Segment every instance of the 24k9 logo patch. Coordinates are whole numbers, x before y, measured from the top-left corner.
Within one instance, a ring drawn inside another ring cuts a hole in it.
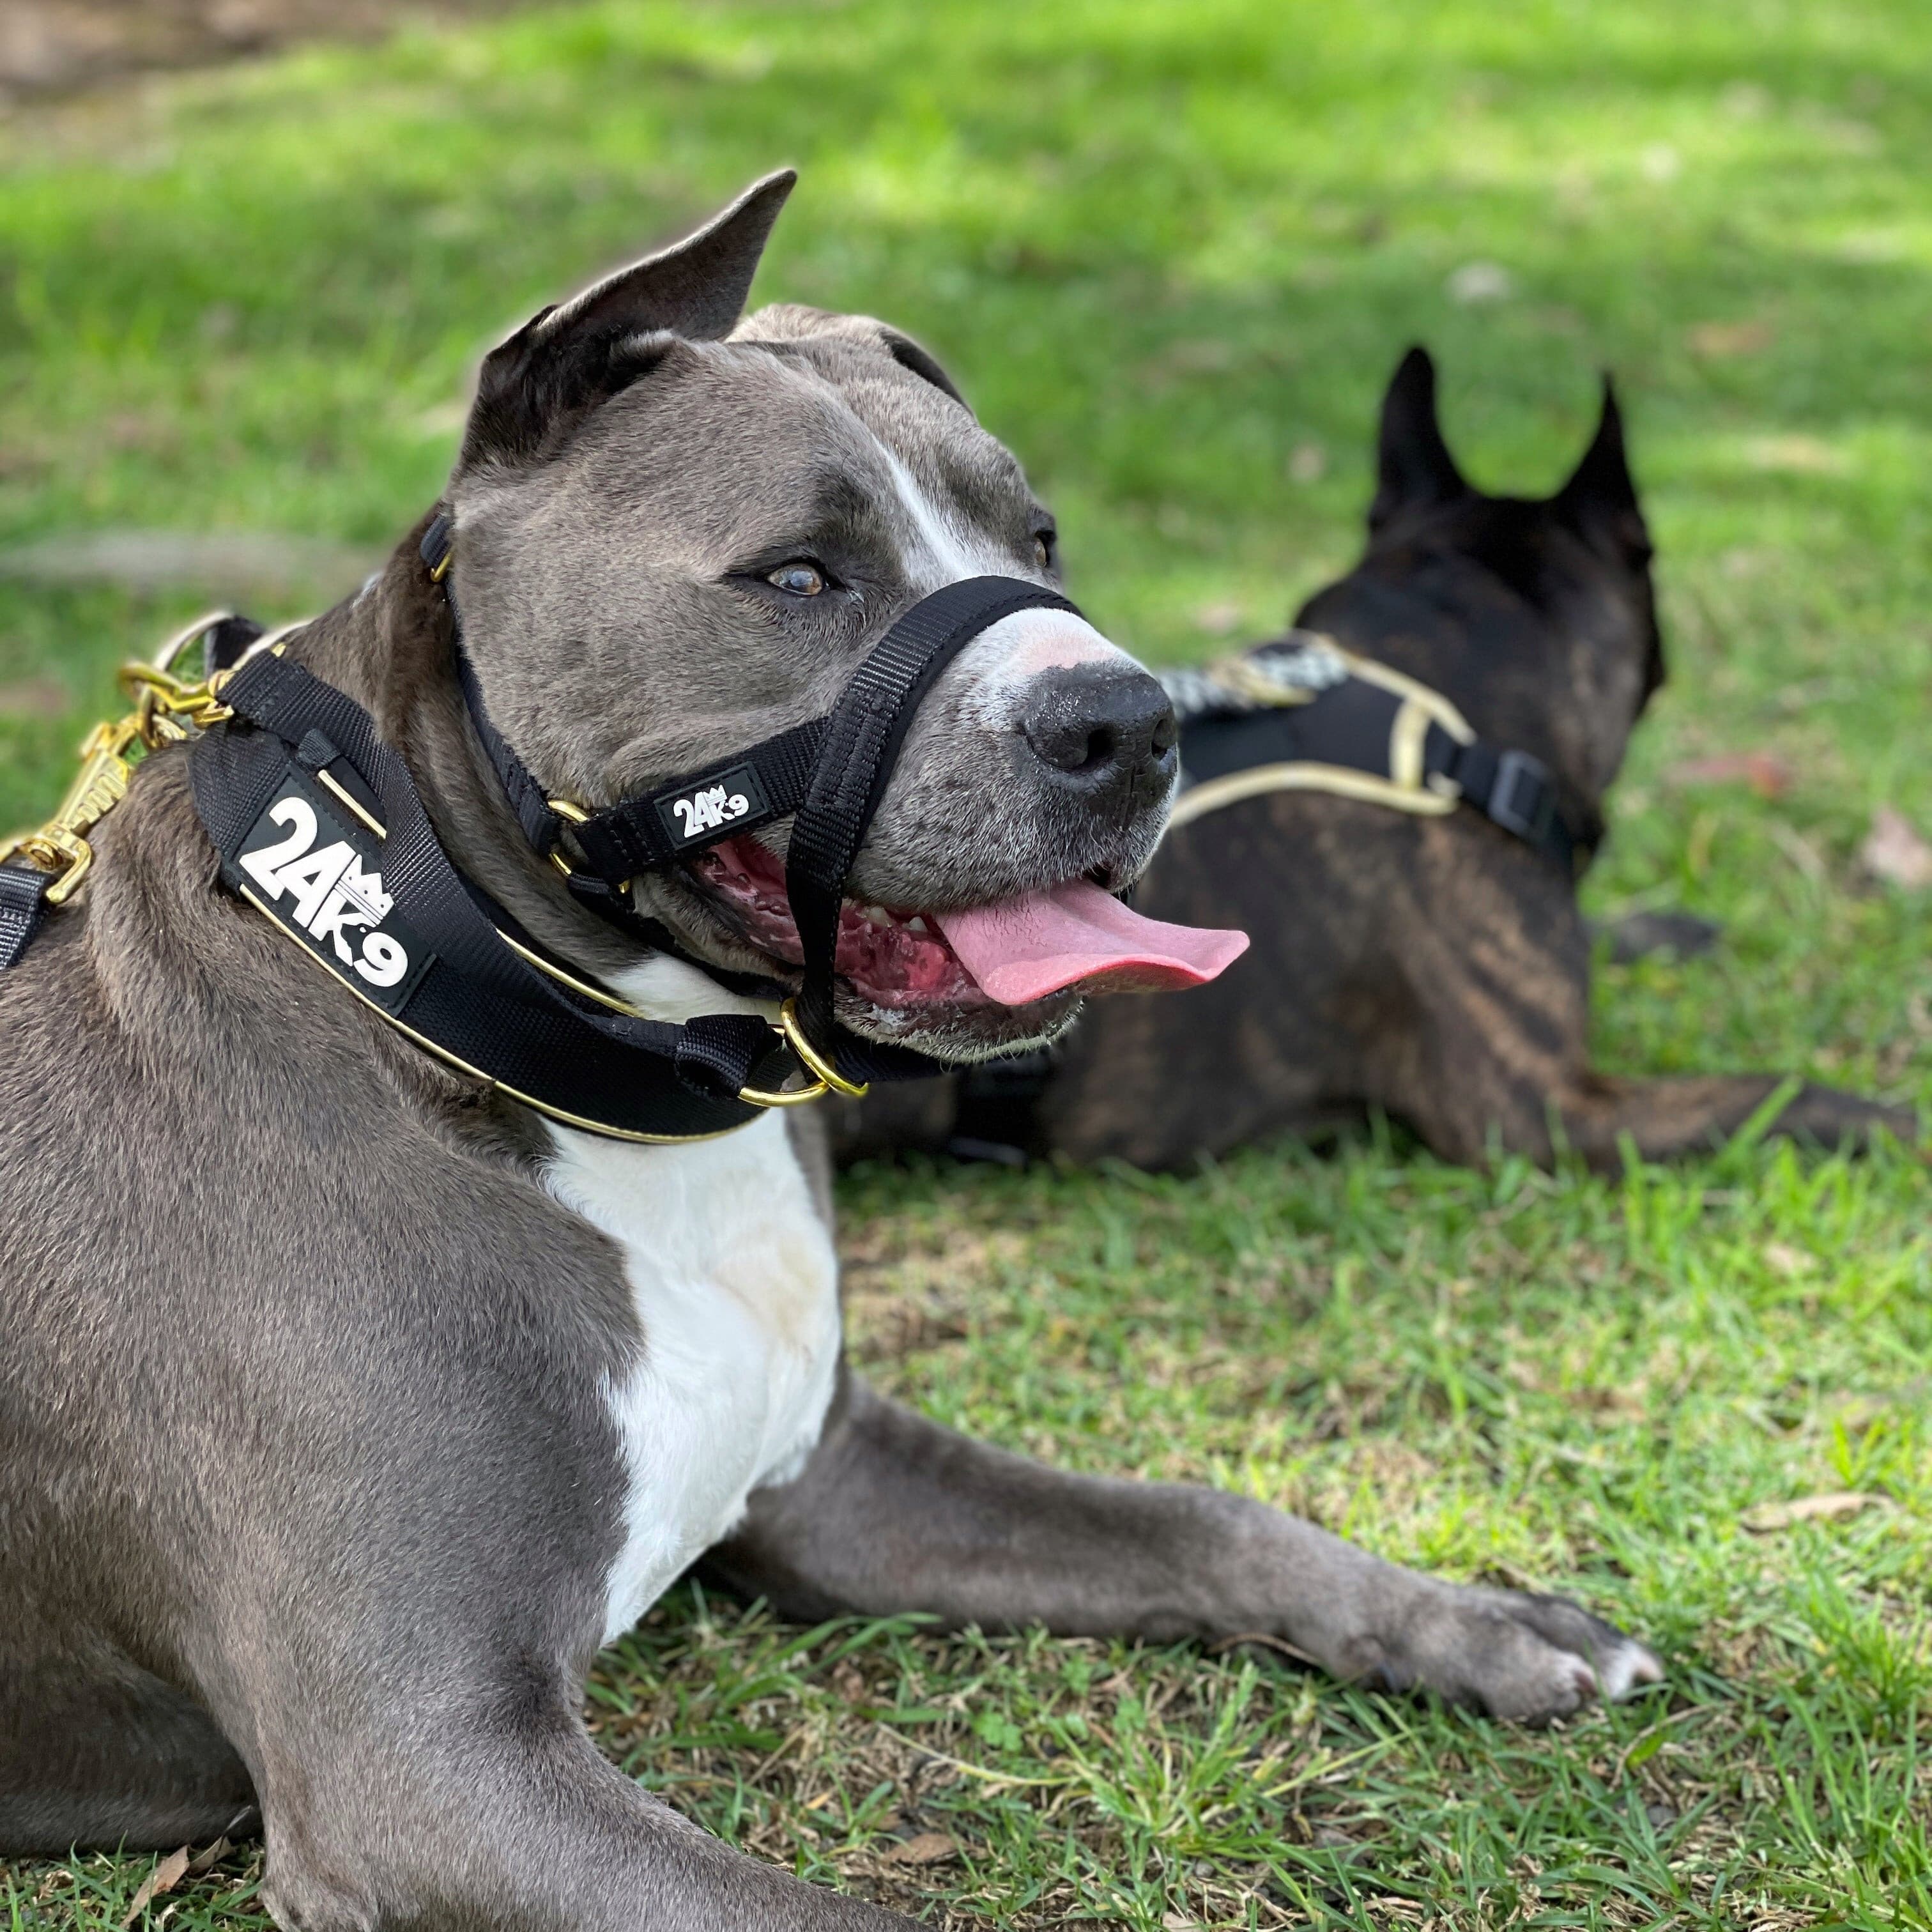
[[[235,884],[347,982],[388,1012],[400,1012],[431,959],[428,949],[395,913],[393,896],[385,888],[381,869],[381,841],[364,826],[346,822],[318,784],[292,764],[276,795],[244,838],[236,855]]]

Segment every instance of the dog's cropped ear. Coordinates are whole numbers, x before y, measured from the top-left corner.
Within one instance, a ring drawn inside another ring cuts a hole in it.
[[[1432,508],[1455,500],[1468,489],[1442,435],[1437,415],[1436,368],[1426,351],[1418,345],[1408,350],[1392,379],[1382,405],[1378,444],[1378,488],[1367,518],[1371,533],[1377,532],[1403,512]]]
[[[1620,565],[1646,615],[1643,645],[1646,654],[1640,708],[1664,681],[1666,668],[1661,635],[1657,622],[1649,566],[1654,554],[1628,460],[1622,417],[1612,377],[1604,373],[1600,420],[1594,439],[1571,476],[1552,500],[1552,506],[1598,554]]]
[[[1575,470],[1553,499],[1555,505],[1588,538],[1607,538],[1626,551],[1641,551],[1647,559],[1650,548],[1635,485],[1628,466],[1622,417],[1612,377],[1604,374],[1600,419],[1594,439]]]
[[[637,380],[662,359],[674,339],[718,340],[729,334],[741,314],[769,235],[797,177],[784,169],[756,182],[712,221],[681,242],[608,277],[560,306],[546,308],[484,358],[459,465],[534,457],[588,411]]]

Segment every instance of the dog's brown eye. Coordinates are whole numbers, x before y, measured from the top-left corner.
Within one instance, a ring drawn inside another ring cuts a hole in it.
[[[1052,538],[1049,533],[1039,532],[1034,536],[1034,548],[1036,566],[1043,571],[1052,566]]]
[[[779,590],[799,596],[814,596],[825,589],[824,575],[814,566],[800,560],[783,564],[768,574],[766,580]]]

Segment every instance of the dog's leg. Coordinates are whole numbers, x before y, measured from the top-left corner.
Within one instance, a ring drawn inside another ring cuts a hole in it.
[[[84,1658],[40,1630],[34,1638],[17,1628],[0,1633],[0,1852],[64,1858],[74,1846],[169,1850],[184,1843],[205,1843],[253,1821],[254,1798],[244,1765],[206,1712],[180,1692],[104,1649]]]
[[[1780,1084],[1773,1075],[1700,1076],[1633,1080],[1600,1074],[1588,1065],[1588,971],[1574,902],[1547,890],[1521,903],[1470,886],[1460,913],[1453,914],[1443,880],[1436,880],[1436,914],[1415,923],[1424,934],[1476,932],[1456,944],[1418,941],[1400,974],[1406,998],[1370,1036],[1364,1054],[1372,1100],[1411,1125],[1437,1154],[1458,1163],[1478,1164],[1496,1147],[1550,1164],[1556,1150],[1556,1126],[1568,1146],[1595,1168],[1616,1171],[1626,1135],[1646,1160],[1708,1151],[1741,1128]],[[1918,1127],[1911,1112],[1808,1082],[1781,1109],[1770,1131],[1825,1145],[1868,1144],[1880,1128],[1910,1142]]]
[[[1613,1172],[1621,1166],[1625,1136],[1645,1160],[1710,1151],[1742,1128],[1780,1084],[1774,1076],[1696,1076],[1628,1080],[1591,1072],[1556,1097],[1564,1130],[1570,1146],[1593,1167]],[[1769,1131],[1829,1148],[1868,1146],[1881,1130],[1909,1144],[1916,1139],[1919,1125],[1912,1110],[1887,1105],[1808,1082],[1785,1103]]]
[[[1616,1696],[1661,1673],[1644,1647],[1564,1600],[1446,1583],[1382,1561],[1310,1525],[1243,1497],[1210,1490],[1066,1474],[961,1436],[886,1400],[852,1378],[814,1459],[795,1483],[759,1494],[740,1532],[706,1559],[710,1573],[802,1618],[841,1612],[934,1612],[946,1624],[1010,1628],[1039,1622],[1060,1634],[1219,1640],[1249,1634],[1286,1644],[1335,1674],[1401,1688],[1418,1684],[1501,1716],[1539,1722],[1574,1710],[1594,1694]]]
[[[731,1850],[622,1775],[601,1756],[582,1726],[574,1682],[534,1658],[478,1654],[446,1642],[430,1645],[426,1632],[415,1694],[370,1708],[336,1694],[315,1698],[298,1733],[276,1738],[258,1774],[268,1856],[262,1900],[280,1925],[305,1932],[910,1932],[911,1921],[820,1888]]]

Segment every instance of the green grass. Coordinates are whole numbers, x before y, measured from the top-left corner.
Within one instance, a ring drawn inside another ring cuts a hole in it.
[[[862,4],[574,7],[363,51],[322,51],[0,124],[0,544],[101,526],[255,530],[380,544],[433,497],[452,453],[466,370],[490,332],[787,159],[805,170],[758,292],[881,313],[929,340],[1060,511],[1076,593],[1117,636],[1170,658],[1262,631],[1354,554],[1379,386],[1408,339],[1438,351],[1451,441],[1490,488],[1547,489],[1583,446],[1600,364],[1618,370],[1656,534],[1673,678],[1635,746],[1592,909],[1681,902],[1727,923],[1717,956],[1604,974],[1598,1045],[1620,1070],[1769,1066],[1932,1103],[1932,905],[1862,878],[1856,848],[1882,802],[1932,828],[1925,701],[1932,669],[1932,14],[1904,0],[1833,4],[1139,0],[1022,9]],[[803,1633],[682,1589],[604,1663],[590,1708],[617,1761],[740,1844],[958,1925],[1796,1927],[1932,1925],[1924,1751],[1932,1703],[1932,1306],[1922,1166],[1903,1150],[1850,1164],[1763,1144],[1623,1180],[1450,1171],[1385,1135],[1324,1161],[1270,1149],[1187,1181],[951,1171],[861,1174],[843,1195],[858,1348],[876,1377],[945,1418],[1075,1466],[1216,1480],[1306,1511],[1388,1555],[1454,1574],[1557,1584],[1653,1638],[1671,1666],[1669,1693],[1539,1736],[1311,1681],[1283,1660],[855,1626]],[[46,803],[114,665],[199,601],[0,584],[0,818]],[[0,1868],[0,1927],[118,1928],[152,1860]],[[181,1927],[258,1927],[248,1848],[148,1909]],[[1688,755],[1772,749],[1796,773],[1780,800],[1672,782]],[[1839,1490],[1880,1498],[1858,1515],[1753,1534],[1743,1519],[1765,1503]],[[1508,296],[1458,303],[1450,278],[1478,261],[1508,272]],[[892,1848],[940,1835],[957,1856],[917,1864]]]

